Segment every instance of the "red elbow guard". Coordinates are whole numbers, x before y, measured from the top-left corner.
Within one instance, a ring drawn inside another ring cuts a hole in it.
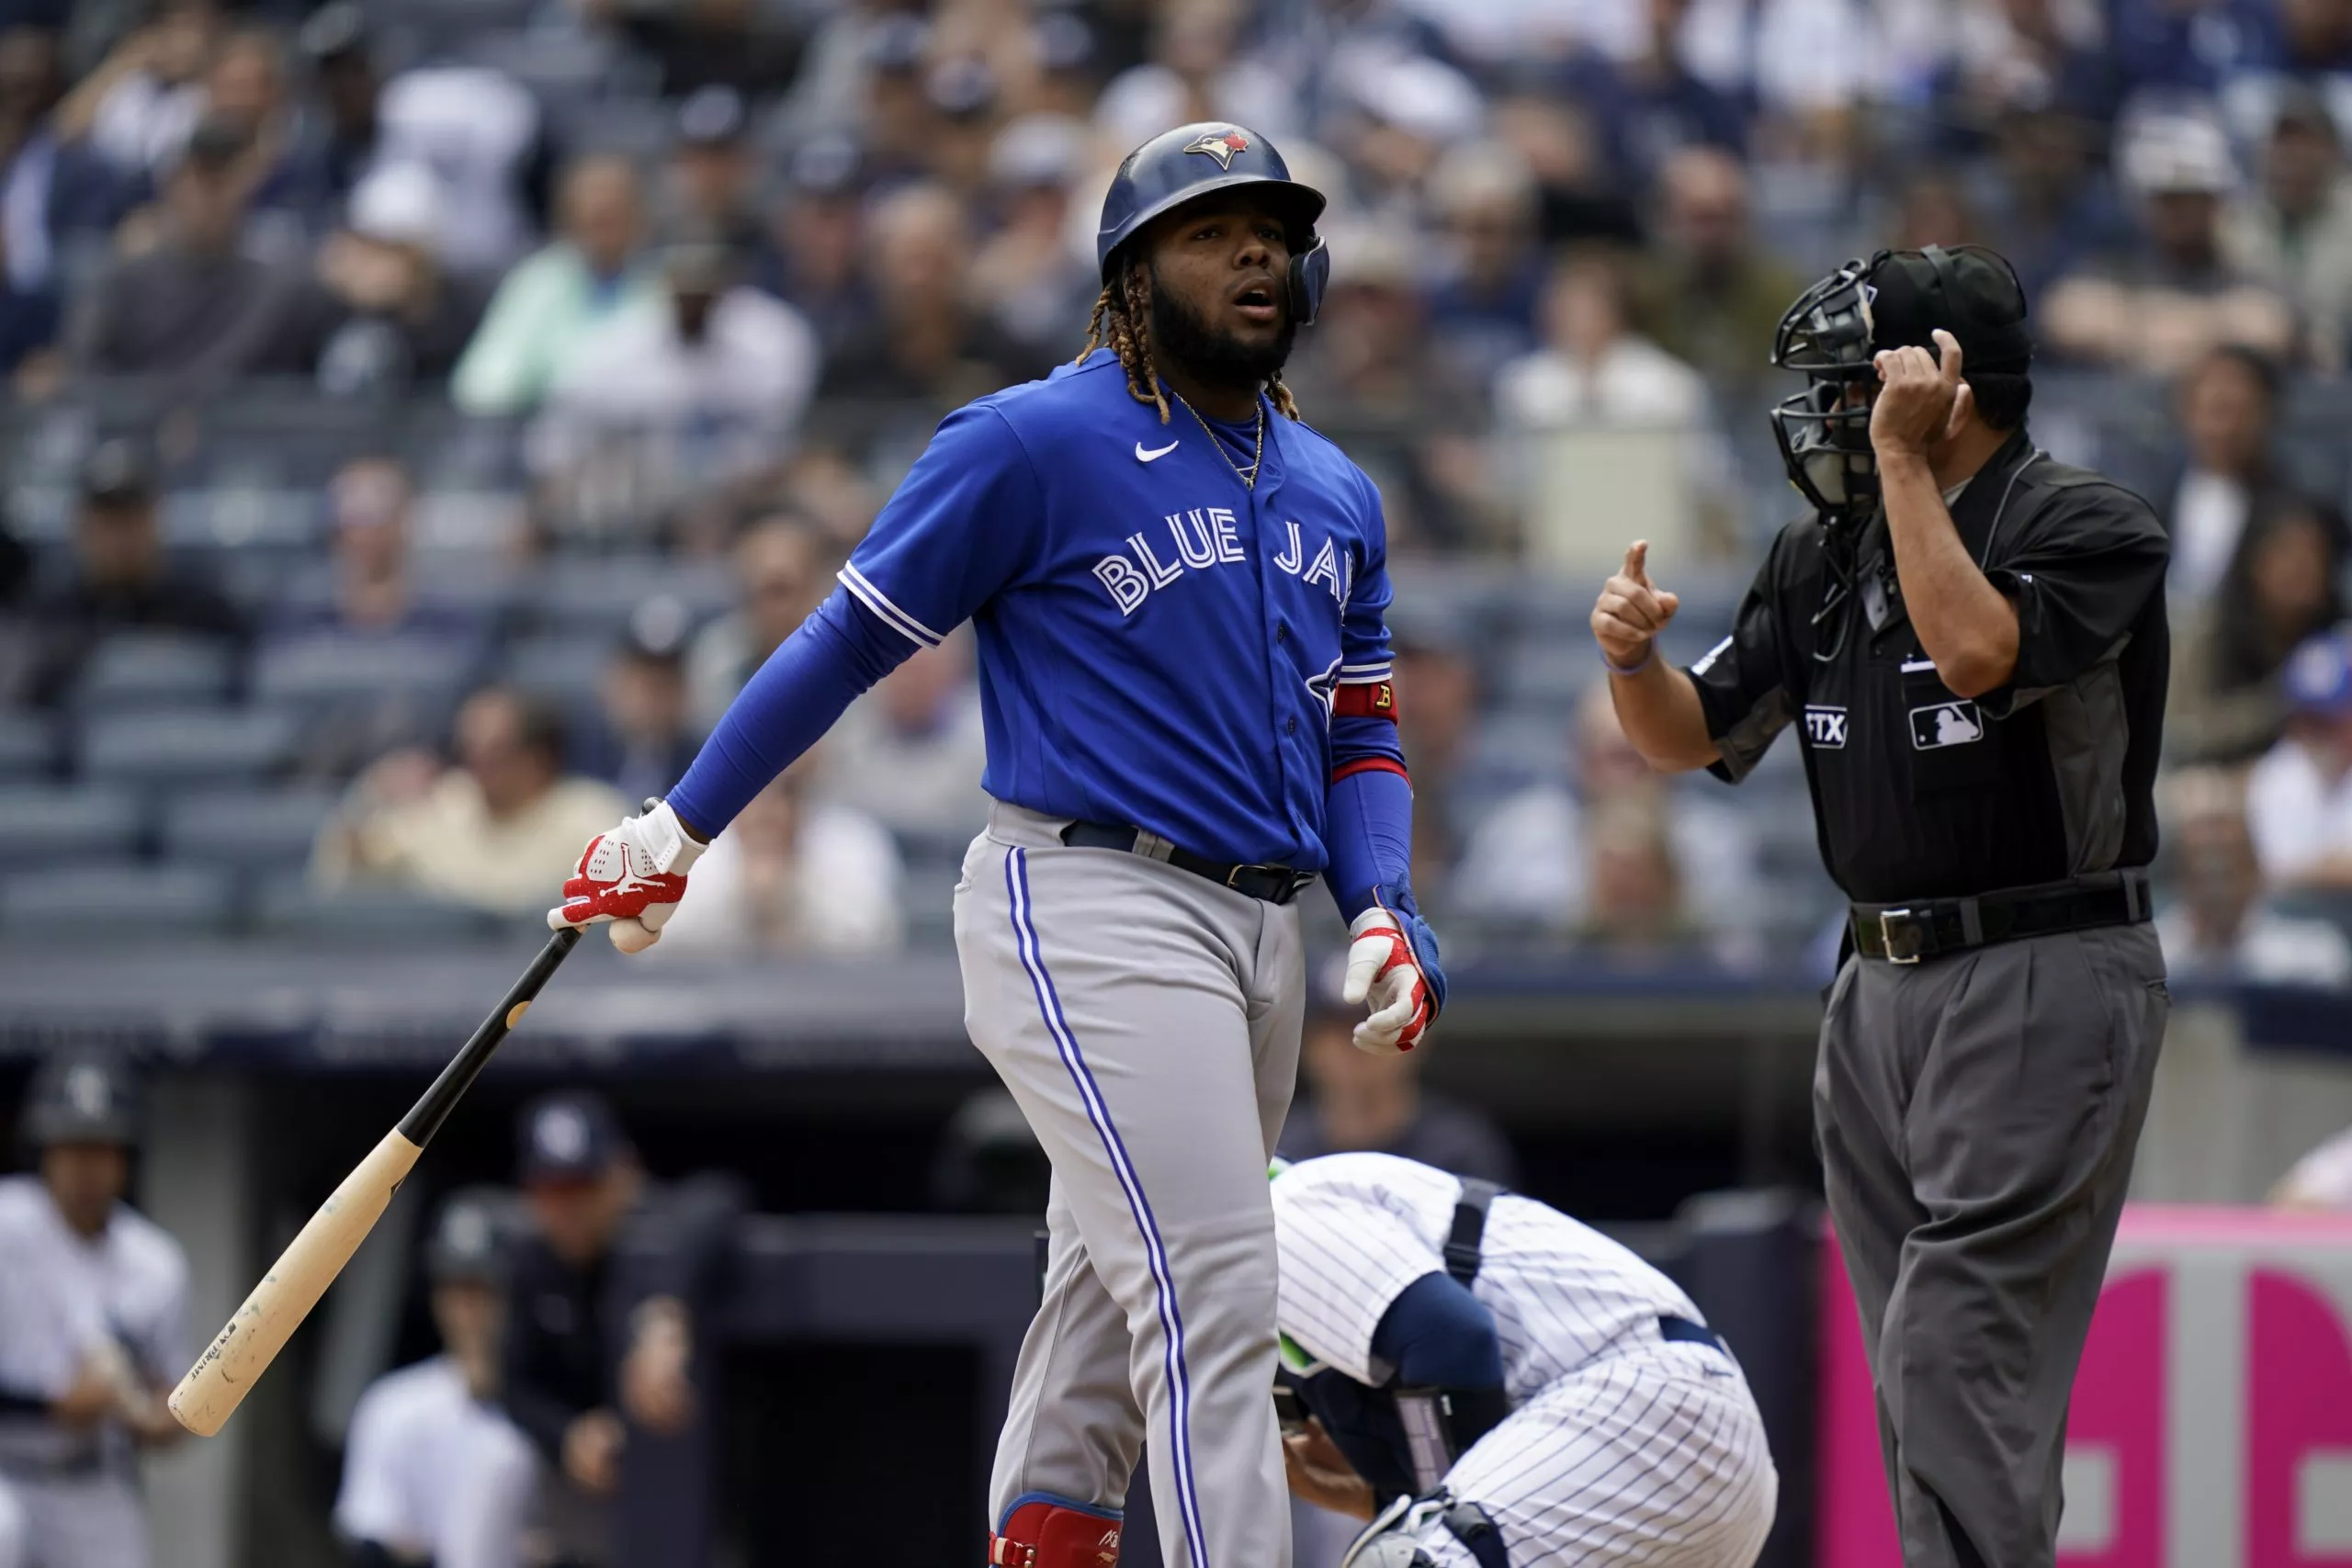
[[[1015,1502],[999,1530],[991,1534],[989,1562],[995,1568],[1116,1568],[1123,1523],[1119,1514],[1033,1494]]]

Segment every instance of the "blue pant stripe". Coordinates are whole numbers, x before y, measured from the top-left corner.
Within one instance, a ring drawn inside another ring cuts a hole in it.
[[[1045,1021],[1105,1149],[1143,1240],[1155,1285],[1170,1390],[1173,1441],[1170,1458],[1179,1495],[1178,1502],[1194,1568],[1208,1568],[1191,1448],[1189,1373],[1183,1348],[1183,1328],[1171,1270],[1146,1195],[1091,1073],[1080,1053],[1042,957],[1031,908],[1024,849],[1013,846],[1007,855],[1006,877],[1016,941]]]

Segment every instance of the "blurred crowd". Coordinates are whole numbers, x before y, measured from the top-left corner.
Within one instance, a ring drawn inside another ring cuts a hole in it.
[[[1679,626],[1702,650],[1769,531],[1792,512],[1762,418],[1774,321],[1809,277],[1876,246],[1988,243],[2014,260],[2035,304],[2038,437],[2147,491],[2175,533],[2169,940],[2181,967],[2352,980],[2336,901],[2352,886],[2352,694],[2341,678],[2352,339],[2352,4],[2345,0],[0,0],[0,364],[12,388],[12,536],[0,538],[0,785],[15,796],[119,787],[108,808],[47,803],[90,910],[169,908],[220,931],[303,930],[332,901],[380,894],[525,916],[584,833],[670,783],[738,684],[812,606],[942,411],[1073,355],[1097,289],[1091,227],[1117,158],[1168,124],[1226,117],[1259,129],[1331,200],[1332,297],[1287,377],[1303,406],[1382,482],[1400,586],[1397,629],[1423,900],[1468,940],[1595,950],[1610,963],[1754,962],[1813,938],[1834,910],[1797,813],[1792,757],[1737,795],[1648,777],[1594,695],[1577,609],[1630,532],[1702,577]],[[936,936],[957,841],[977,822],[979,733],[968,649],[953,642],[893,676],[730,833],[665,949],[873,951]],[[240,818],[233,795],[266,787],[267,822]],[[212,714],[198,736],[152,716]]]

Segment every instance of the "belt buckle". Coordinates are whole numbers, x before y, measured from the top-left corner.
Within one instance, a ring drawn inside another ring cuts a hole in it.
[[[1253,865],[1236,863],[1230,867],[1224,885],[1228,890],[1239,891],[1238,881],[1245,873],[1255,871],[1260,868]]]
[[[1901,964],[1916,964],[1920,962],[1921,953],[1916,950],[1905,955],[1897,953],[1892,920],[1912,919],[1912,911],[1907,908],[1880,910],[1877,919],[1887,962]]]

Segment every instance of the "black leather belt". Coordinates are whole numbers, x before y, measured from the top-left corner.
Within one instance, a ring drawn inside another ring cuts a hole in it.
[[[1216,861],[1179,848],[1161,837],[1136,828],[1074,820],[1062,829],[1059,839],[1067,846],[1114,850],[1159,860],[1246,896],[1280,906],[1288,904],[1316,880],[1316,874],[1281,865],[1236,863]]]
[[[1894,906],[1852,905],[1850,912],[1855,948],[1862,956],[1904,964],[2004,942],[2041,935],[2143,922],[2151,918],[2145,871],[2133,869],[2090,883],[2082,882]]]

